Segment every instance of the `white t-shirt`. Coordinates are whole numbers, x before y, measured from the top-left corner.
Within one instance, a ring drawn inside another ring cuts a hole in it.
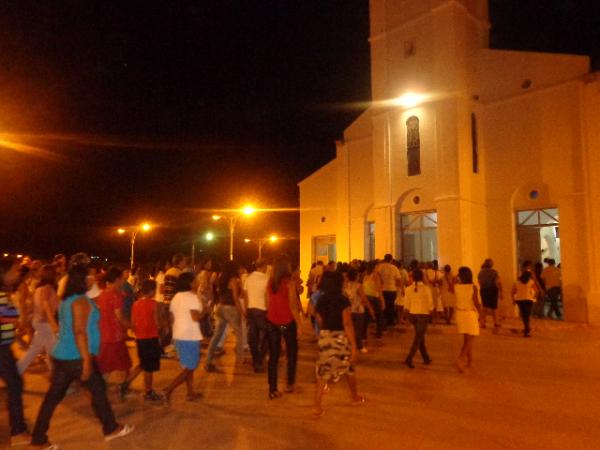
[[[169,308],[174,317],[173,330],[173,339],[178,340],[183,340],[196,341],[202,339],[202,335],[200,330],[199,323],[193,320],[190,311],[195,310],[202,312],[202,306],[196,294],[190,291],[176,293],[170,303]]]
[[[380,264],[377,270],[380,274],[382,279],[382,291],[397,291],[397,281],[401,280],[401,275],[399,270],[394,264],[384,262]]]
[[[244,290],[246,291],[248,298],[248,308],[252,308],[262,310],[266,310],[265,294],[268,281],[268,275],[259,271],[253,271],[246,279],[244,285]]]

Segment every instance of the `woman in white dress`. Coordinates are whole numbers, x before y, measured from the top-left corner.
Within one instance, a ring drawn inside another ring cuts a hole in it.
[[[478,296],[478,289],[473,283],[473,275],[471,269],[467,267],[460,267],[458,273],[457,284],[453,285],[456,299],[456,310],[455,315],[458,332],[464,336],[464,341],[463,346],[456,362],[456,366],[461,373],[464,372],[465,368],[471,366],[473,345],[475,336],[479,336],[479,316],[481,312],[481,305]]]
[[[451,323],[456,305],[456,298],[454,292],[455,278],[450,265],[444,265],[440,286],[440,294],[441,300],[444,310],[444,317],[447,324]]]

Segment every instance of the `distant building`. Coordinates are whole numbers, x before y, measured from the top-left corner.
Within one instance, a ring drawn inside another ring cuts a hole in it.
[[[340,260],[382,258],[388,252],[403,260],[440,260],[440,264],[467,265],[477,271],[485,258],[492,257],[504,281],[506,299],[522,260],[541,261],[552,256],[562,266],[566,319],[600,322],[600,74],[590,72],[589,57],[489,49],[488,42],[489,26],[487,0],[370,0],[372,102],[366,111],[344,132],[344,140],[337,143],[337,157],[299,184],[301,209],[301,262],[304,273],[315,260]],[[507,299],[503,307],[513,308]]]

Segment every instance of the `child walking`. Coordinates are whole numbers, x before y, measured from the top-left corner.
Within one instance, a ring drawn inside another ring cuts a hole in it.
[[[132,309],[132,329],[136,336],[136,341],[139,360],[139,365],[134,368],[130,377],[126,382],[123,390],[126,390],[131,382],[143,371],[144,373],[144,383],[145,389],[144,400],[149,401],[162,401],[162,396],[157,393],[153,390],[153,373],[160,370],[160,362],[161,350],[158,337],[159,319],[157,304],[155,299],[157,286],[156,281],[147,279],[143,281],[141,287],[141,298],[134,303]]]

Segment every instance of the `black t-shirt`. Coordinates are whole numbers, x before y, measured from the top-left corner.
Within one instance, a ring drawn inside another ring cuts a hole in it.
[[[323,325],[321,329],[333,331],[340,331],[344,329],[342,312],[351,306],[350,302],[347,297],[341,294],[337,295],[330,295],[324,294],[319,299],[316,306],[316,310],[322,319]]]

